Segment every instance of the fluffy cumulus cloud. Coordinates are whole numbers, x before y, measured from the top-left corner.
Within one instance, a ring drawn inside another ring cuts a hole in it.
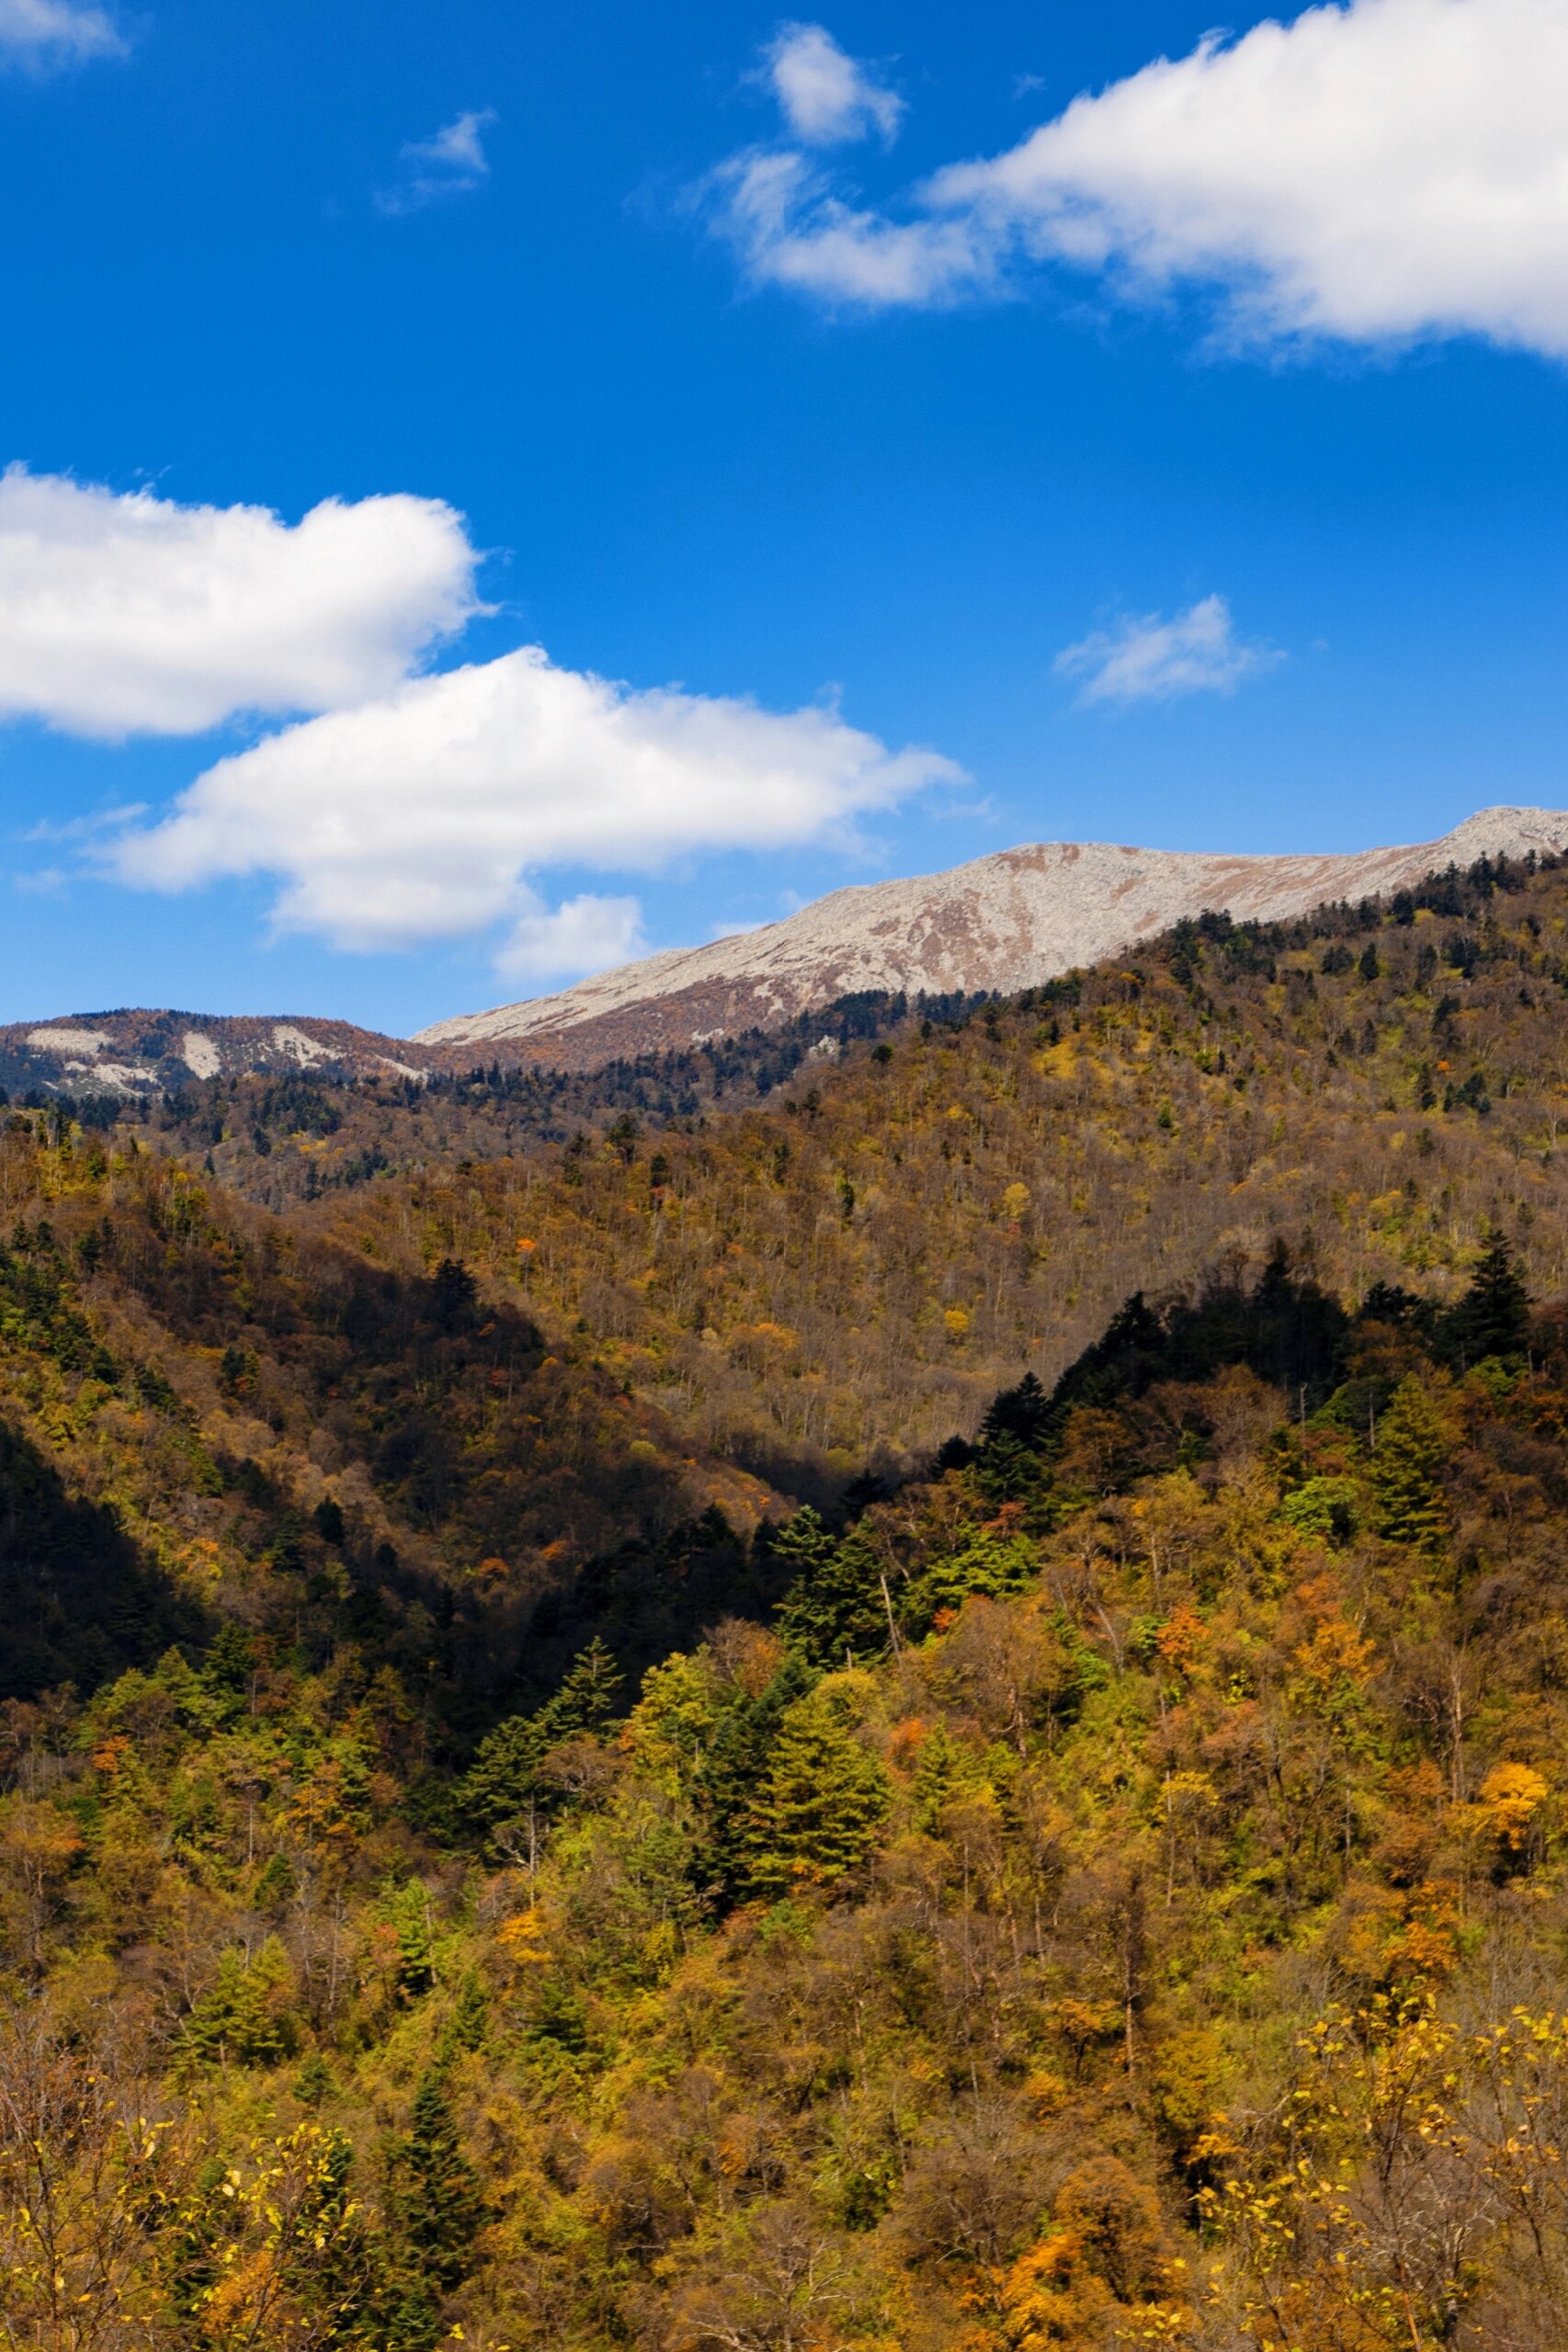
[[[380,699],[288,728],[209,769],[154,827],[129,833],[99,854],[110,872],[133,884],[176,892],[227,876],[267,874],[279,879],[276,922],[352,949],[392,948],[478,932],[505,918],[518,923],[508,953],[524,971],[531,956],[559,953],[574,926],[579,937],[633,939],[635,918],[625,901],[580,900],[543,919],[528,879],[542,869],[574,866],[626,875],[703,849],[773,849],[847,833],[858,814],[889,807],[919,787],[958,774],[949,762],[922,750],[893,753],[825,708],[772,714],[747,701],[625,687],[556,666],[536,647],[417,680]]]
[[[1239,641],[1226,598],[1213,594],[1167,620],[1157,614],[1123,619],[1114,630],[1096,633],[1064,650],[1053,665],[1060,675],[1083,680],[1079,699],[1087,704],[1159,701],[1195,692],[1232,693],[1240,683],[1284,658],[1273,648]]]
[[[459,629],[475,609],[474,555],[460,515],[441,502],[403,494],[322,503],[292,527],[260,506],[185,506],[143,492],[125,494],[13,467],[0,476],[0,717],[31,717],[84,735],[199,733],[237,712],[312,713],[361,701],[395,685],[431,646]]]
[[[860,140],[874,133],[889,143],[895,137],[904,103],[867,64],[847,55],[822,26],[791,21],[782,26],[765,53],[765,75],[792,136],[809,146],[829,146]]]
[[[581,976],[623,964],[647,952],[640,903],[635,897],[580,893],[551,911],[529,892],[523,893],[525,906],[495,959],[496,967],[506,977],[533,983],[567,975]]]
[[[400,152],[400,176],[392,187],[376,191],[377,209],[392,216],[404,215],[473,189],[489,176],[490,166],[482,136],[499,119],[492,109],[463,112],[427,140],[406,143]]]
[[[44,73],[102,57],[124,54],[127,45],[108,10],[95,5],[83,5],[81,0],[0,0],[0,59]]]
[[[801,152],[808,142],[735,157],[710,183],[715,225],[738,244],[752,275],[841,304],[926,305],[1001,290],[1046,262],[1105,275],[1119,290],[1146,298],[1187,284],[1216,293],[1229,331],[1254,338],[1330,337],[1361,345],[1465,333],[1562,358],[1568,354],[1568,16],[1563,0],[1350,0],[1256,26],[1239,39],[1210,34],[1185,58],[1159,60],[1099,93],[1083,96],[1006,153],[949,166],[910,189],[893,209],[868,208]]]

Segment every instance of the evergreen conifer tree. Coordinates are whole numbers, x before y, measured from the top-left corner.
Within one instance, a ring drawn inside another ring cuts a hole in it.
[[[477,2177],[461,2147],[449,2095],[445,2068],[438,2063],[426,2072],[416,2089],[408,2132],[393,2141],[387,2152],[388,2215],[399,2254],[399,2266],[413,2285],[450,2292],[472,2268],[474,2237],[487,2216]]]
[[[415,1877],[387,1887],[383,1898],[383,1915],[395,1936],[398,1951],[397,1987],[400,1997],[409,2002],[419,1998],[430,1990],[436,1981],[428,1900],[424,1884]]]
[[[693,1782],[705,1832],[696,1869],[732,1901],[744,1892],[750,1814],[785,1712],[814,1686],[815,1673],[798,1652],[790,1651],[766,1688],[754,1699],[735,1687],[714,1721],[707,1750],[699,1762]]]
[[[1415,1375],[1406,1375],[1378,1426],[1376,1447],[1367,1468],[1373,1501],[1373,1523],[1378,1532],[1390,1540],[1428,1550],[1438,1550],[1447,1535],[1449,1519],[1440,1477],[1448,1449],[1442,1424],[1431,1398]]]
[[[913,1816],[915,1827],[933,1835],[937,1832],[942,1807],[953,1797],[984,1785],[984,1767],[972,1751],[952,1737],[944,1720],[938,1720],[920,1746],[913,1784]]]
[[[278,1938],[269,1937],[253,1960],[237,1946],[222,1952],[213,1987],[195,2005],[180,2037],[186,2060],[202,2063],[271,2066],[292,2054],[298,2044],[298,2028],[284,2004],[290,1972],[287,1957]]]
[[[597,1637],[577,1658],[553,1698],[530,1714],[509,1717],[486,1736],[458,1790],[460,1810],[475,1825],[494,1832],[529,1814],[546,1793],[540,1768],[547,1753],[568,1738],[601,1732],[613,1718],[622,1676],[611,1653]]]
[[[1443,1335],[1450,1354],[1468,1365],[1490,1356],[1504,1357],[1522,1353],[1528,1341],[1529,1319],[1529,1296],[1505,1235],[1497,1232],[1476,1267],[1467,1291],[1445,1319]]]
[[[856,1869],[868,1854],[890,1802],[890,1786],[884,1767],[858,1740],[831,1692],[818,1687],[786,1712],[747,1825],[745,1845],[748,1879],[757,1892],[778,1894],[797,1886],[830,1886]]]
[[[835,1540],[816,1510],[808,1504],[778,1527],[767,1527],[761,1531],[771,1557],[783,1564],[790,1583],[811,1578],[828,1560],[835,1548]]]
[[[998,1392],[983,1418],[979,1434],[979,1444],[986,1446],[1006,1434],[1030,1450],[1039,1450],[1050,1434],[1052,1419],[1051,1402],[1037,1376],[1029,1369],[1014,1388]]]
[[[849,1658],[866,1660],[881,1656],[888,1646],[889,1630],[882,1566],[865,1528],[858,1524],[790,1585],[778,1609],[778,1628],[786,1642],[816,1665],[826,1669],[841,1665]]]

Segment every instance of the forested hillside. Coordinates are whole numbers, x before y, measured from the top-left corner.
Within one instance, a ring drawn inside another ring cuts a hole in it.
[[[0,2341],[36,2352],[1026,2352],[1140,2344],[1248,2352],[1554,2351],[1568,2338],[1568,2036],[1560,1998],[1568,1929],[1568,1281],[1558,1167],[1568,873],[1483,870],[1267,935],[1212,918],[1024,1002],[894,1019],[734,1112],[597,1102],[579,1131],[479,1150],[458,1087],[397,1113],[441,1126],[441,1152],[273,1213],[207,1174],[190,1106],[85,1131],[63,1110],[13,1109],[0,1139]],[[361,1149],[380,1092],[319,1089]]]
[[[880,1446],[904,1459],[973,1424],[987,1397],[1028,1364],[1051,1380],[1131,1290],[1182,1290],[1233,1254],[1258,1262],[1280,1230],[1335,1291],[1357,1297],[1376,1280],[1418,1281],[1440,1296],[1461,1283],[1489,1221],[1506,1225],[1543,1296],[1568,1286],[1568,1159],[1555,1150],[1568,1109],[1568,872],[1483,868],[1391,903],[1264,932],[1212,920],[1169,936],[1135,959],[949,1022],[917,1019],[769,1095],[767,1105],[658,1127],[621,1111],[556,1146],[388,1178],[313,1204],[309,1221],[384,1263],[414,1270],[457,1253],[560,1329],[585,1324],[607,1366],[709,1445],[797,1494],[852,1472]]]
[[[1536,1315],[1500,1243],[1453,1311],[1386,1290],[1353,1319],[1277,1257],[1250,1288],[1221,1284],[1163,1318],[1136,1302],[1051,1396],[1028,1381],[997,1399],[969,1457],[834,1529],[806,1512],[762,1544],[782,1603],[730,1616],[635,1681],[592,1642],[549,1702],[505,1719],[444,1766],[437,1699],[372,1627],[301,1622],[286,1574],[140,1670],[6,1707],[0,2225],[9,2341],[33,2346],[922,2347],[1554,2347],[1568,2326],[1568,2219],[1557,2152],[1568,2115],[1568,2032],[1562,2023],[1568,1393],[1562,1317]]]
[[[27,1695],[66,1678],[81,1684],[264,1606],[290,1608],[306,1649],[371,1630],[419,1680],[448,1686],[460,1710],[516,1676],[530,1610],[598,1556],[684,1545],[681,1529],[720,1506],[744,1528],[767,1506],[767,1492],[730,1469],[697,1460],[667,1423],[567,1347],[551,1348],[518,1305],[483,1302],[469,1270],[451,1261],[413,1278],[387,1272],[209,1190],[166,1162],[109,1150],[93,1134],[36,1137],[35,1121],[14,1116],[0,1149],[0,1444],[6,1450],[0,1520],[0,1631],[7,1690]]]

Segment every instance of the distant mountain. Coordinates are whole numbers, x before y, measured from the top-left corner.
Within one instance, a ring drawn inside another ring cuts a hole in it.
[[[717,1040],[778,1029],[803,1015],[867,992],[948,996],[1017,991],[1129,951],[1186,917],[1227,909],[1235,920],[1290,920],[1326,903],[1396,892],[1451,865],[1465,869],[1483,857],[1517,859],[1568,850],[1568,812],[1496,806],[1431,842],[1344,855],[1253,857],[1156,851],[1101,844],[1025,845],[932,876],[842,889],[778,923],[692,949],[671,950],[588,979],[562,993],[444,1020],[405,1040],[318,1017],[219,1017],[162,1009],[120,1009],[0,1027],[0,1087],[11,1092],[130,1097],[176,1091],[195,1080],[308,1075],[361,1078],[464,1074],[480,1062],[585,1072],[629,1057],[688,1053]]]
[[[1204,910],[1228,910],[1235,919],[1289,919],[1324,903],[1396,891],[1452,864],[1464,869],[1483,857],[1555,853],[1568,846],[1568,812],[1495,806],[1433,842],[1345,855],[1256,857],[1167,852],[1093,843],[1022,846],[933,876],[842,889],[780,922],[692,949],[668,951],[582,982],[564,992],[440,1022],[418,1033],[415,1044],[452,1062],[474,1047],[487,1058],[527,1059],[580,1070],[619,1056],[689,1048],[712,1037],[775,1025],[856,991],[1013,992],[1120,952]]]
[[[257,1074],[283,1077],[318,1070],[338,1075],[424,1074],[442,1059],[428,1051],[335,1020],[312,1017],[213,1017],[169,1010],[123,1009],[64,1017],[42,1023],[0,1025],[0,1084],[16,1095],[29,1091],[130,1097],[175,1091],[193,1080]]]

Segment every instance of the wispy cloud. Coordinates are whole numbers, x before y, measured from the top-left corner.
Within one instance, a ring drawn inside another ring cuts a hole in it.
[[[765,51],[761,78],[769,85],[793,138],[809,146],[829,146],[858,141],[875,133],[890,145],[897,132],[905,104],[866,62],[848,56],[821,25],[791,21],[783,24]]]
[[[1238,38],[1210,32],[1182,58],[1159,58],[1100,92],[1081,96],[1011,149],[953,164],[875,206],[810,152],[824,145],[787,112],[792,139],[729,157],[704,184],[710,224],[737,248],[748,276],[841,308],[928,307],[1007,293],[1046,267],[1093,275],[1118,296],[1148,301],[1186,288],[1211,299],[1221,331],[1236,343],[1334,338],[1361,346],[1465,335],[1568,359],[1568,8],[1559,0],[1345,0],[1257,24]]]
[[[1167,620],[1157,614],[1125,618],[1111,630],[1093,634],[1063,650],[1053,665],[1058,675],[1083,679],[1078,699],[1084,704],[1158,701],[1197,692],[1231,693],[1245,679],[1277,665],[1285,656],[1274,647],[1238,640],[1227,599],[1211,594]]]
[[[487,108],[461,113],[426,140],[409,142],[400,150],[400,175],[392,186],[375,192],[376,208],[392,218],[409,214],[474,189],[489,176],[490,166],[482,137],[499,119],[494,111]]]
[[[108,9],[78,0],[0,0],[0,60],[46,73],[98,58],[126,54],[128,44]]]

